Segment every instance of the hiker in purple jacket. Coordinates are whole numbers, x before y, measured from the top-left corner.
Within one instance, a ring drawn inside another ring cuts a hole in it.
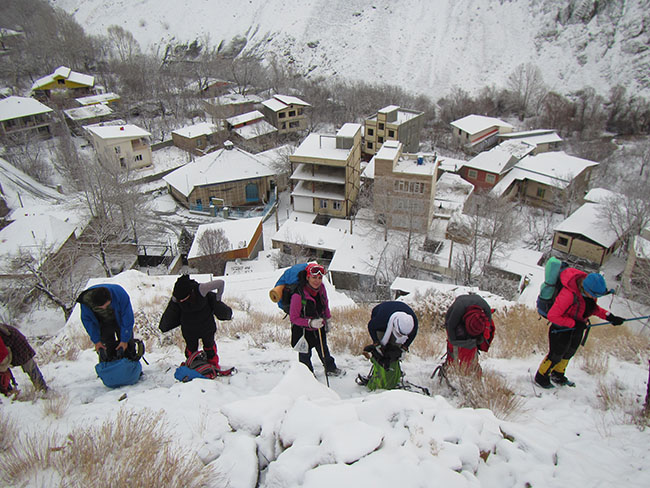
[[[34,360],[35,352],[24,335],[15,327],[5,324],[0,324],[0,350],[3,345],[7,355],[3,356],[0,352],[0,375],[5,375],[10,376],[9,367],[14,366],[14,367],[21,366],[22,370],[28,375],[35,389],[38,390],[47,391],[48,387],[37,364]],[[3,392],[5,388],[1,388]]]
[[[325,271],[324,267],[316,263],[310,263],[299,275],[300,285],[291,297],[290,310],[289,314],[292,334],[291,344],[294,348],[303,337],[307,344],[307,352],[299,352],[299,361],[304,364],[313,372],[313,367],[311,361],[311,351],[314,347],[323,364],[328,375],[338,376],[343,372],[336,366],[335,359],[331,356],[327,343],[328,322],[331,318],[328,299],[325,287],[322,282]]]

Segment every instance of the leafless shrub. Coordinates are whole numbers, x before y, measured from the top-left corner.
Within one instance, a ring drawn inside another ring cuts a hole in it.
[[[11,417],[1,410],[0,411],[0,453],[8,450],[12,448],[14,440],[18,434],[18,430],[15,423]]]
[[[548,323],[530,308],[523,305],[516,305],[495,312],[493,318],[496,328],[495,337],[489,352],[497,357],[527,357],[533,354],[542,354],[548,350]]]
[[[609,356],[602,351],[596,351],[591,348],[584,350],[580,357],[581,368],[590,375],[599,376],[605,375],[607,373],[609,366]]]
[[[162,412],[145,411],[137,413],[121,410],[115,419],[109,419],[100,426],[75,429],[64,438],[57,434],[45,435],[41,432],[20,434],[11,449],[0,456],[0,480],[6,484],[25,486],[51,486],[58,485],[54,480],[66,480],[66,486],[176,486],[195,487],[204,486],[209,477],[220,484],[225,484],[225,480],[216,480],[208,468],[204,468],[196,456],[174,444],[167,429]],[[43,484],[44,477],[49,477],[52,484]],[[99,465],[105,469],[97,469]]]
[[[57,419],[63,418],[63,417],[67,411],[70,404],[70,397],[66,393],[58,392],[51,392],[46,395],[45,401],[43,403],[43,411],[46,416],[51,416]]]

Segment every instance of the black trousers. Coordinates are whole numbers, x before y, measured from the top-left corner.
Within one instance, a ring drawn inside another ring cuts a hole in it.
[[[216,328],[205,328],[202,330],[190,329],[181,327],[181,331],[186,344],[186,348],[192,353],[197,351],[199,347],[199,340],[201,340],[208,359],[210,359],[215,356],[216,343],[215,342],[214,335],[216,332]]]
[[[557,364],[563,359],[568,360],[572,358],[576,352],[582,341],[586,327],[583,323],[579,323],[572,329],[551,325],[549,329],[549,351],[548,358],[552,364]]]
[[[100,328],[100,339],[106,348],[106,350],[100,350],[99,355],[102,362],[115,360],[122,358],[121,354],[118,356],[116,349],[121,340],[119,327],[116,321],[110,322],[100,322],[99,326]],[[127,351],[131,352],[135,352],[135,343],[133,339],[127,342]]]
[[[308,353],[299,353],[299,361],[307,366],[313,373],[313,368],[311,360],[312,348],[316,349],[316,351],[327,372],[331,372],[337,369],[335,360],[331,355],[327,343],[327,334],[324,328],[318,330],[307,330],[306,328],[292,324],[292,333],[291,344],[293,348],[304,334],[309,347]],[[319,330],[322,337],[322,343],[323,347],[321,351],[321,338],[319,335]]]

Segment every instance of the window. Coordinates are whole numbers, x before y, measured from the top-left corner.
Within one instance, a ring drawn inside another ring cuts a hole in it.
[[[468,178],[475,179],[478,177],[478,173],[477,170],[471,169],[469,169],[468,172]]]
[[[281,125],[281,129],[286,129],[286,122],[283,122]]]
[[[322,200],[319,201],[319,205],[321,209],[326,209],[327,207],[327,200],[320,199]]]
[[[291,117],[295,117],[296,115],[296,111],[294,110],[290,111],[289,110],[288,116]]]
[[[543,188],[539,187],[537,189],[536,196],[539,198],[543,199],[545,195],[545,191],[547,191]]]
[[[367,142],[367,147],[369,150],[373,149],[373,142]]]
[[[300,122],[298,121],[293,121],[295,122],[290,122],[289,125],[290,128],[298,128],[300,126]]]
[[[384,142],[384,138],[382,137],[378,137],[378,141],[376,141],[380,144],[382,144]]]
[[[140,154],[135,156],[135,161],[141,161],[143,160],[143,156]]]
[[[341,210],[342,208],[342,203],[339,201],[334,201],[333,204],[333,209],[336,210]]]
[[[302,115],[304,111],[303,108],[299,108],[297,111],[298,116],[299,115]]]
[[[378,130],[384,130],[384,123],[379,123],[378,126]]]
[[[374,136],[374,129],[372,128],[368,128],[367,131],[367,135],[370,136]]]
[[[65,85],[65,79],[59,79],[58,78],[57,83],[60,85]]]
[[[113,149],[115,149],[115,153],[117,154],[121,154],[121,150],[120,146],[117,146]]]
[[[563,237],[559,237],[558,240],[558,245],[563,246],[567,246],[568,244],[568,238]]]
[[[284,112],[280,112],[278,115],[278,116],[280,119],[285,118],[287,114]]]
[[[395,131],[393,130],[388,130],[388,137],[392,138],[395,137]]]
[[[486,174],[485,180],[487,183],[494,184],[496,180],[496,176],[493,174],[488,174],[490,173]]]
[[[424,193],[424,184],[420,182],[410,182],[409,185],[409,192],[414,193]]]

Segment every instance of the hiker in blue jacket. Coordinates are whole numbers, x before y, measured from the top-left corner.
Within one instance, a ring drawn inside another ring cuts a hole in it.
[[[365,347],[364,352],[371,354],[375,357],[382,366],[387,367],[389,363],[399,359],[402,353],[406,351],[415,338],[418,330],[418,320],[414,311],[405,303],[398,301],[386,301],[374,307],[371,312],[371,318],[367,325],[373,344]]]
[[[81,321],[95,347],[101,362],[110,361],[120,358],[127,352],[127,348],[135,350],[135,344],[133,337],[134,316],[129,295],[121,286],[114,284],[103,284],[92,286],[81,293],[77,299],[81,307]]]

